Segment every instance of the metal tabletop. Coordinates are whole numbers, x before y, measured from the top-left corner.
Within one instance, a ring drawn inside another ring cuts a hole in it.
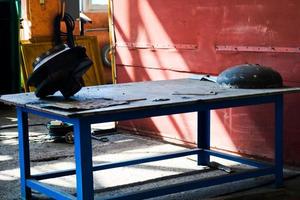
[[[165,107],[180,106],[180,105],[205,103],[214,102],[220,102],[226,100],[240,99],[252,97],[268,96],[273,95],[287,93],[299,92],[300,88],[290,87],[271,89],[234,89],[222,87],[215,83],[209,81],[193,79],[175,79],[171,80],[152,81],[128,83],[109,85],[102,85],[82,88],[78,93],[66,101],[61,94],[57,93],[49,98],[41,99],[35,97],[34,93],[26,93],[3,95],[0,98],[2,102],[20,107],[28,108],[40,111],[71,118],[81,116],[120,113],[127,111],[154,109]]]

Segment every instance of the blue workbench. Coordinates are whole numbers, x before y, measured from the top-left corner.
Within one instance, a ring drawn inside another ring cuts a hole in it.
[[[203,180],[196,180],[128,194],[121,194],[113,199],[141,199],[225,183],[255,177],[274,174],[276,186],[281,186],[283,182],[283,149],[282,145],[283,133],[283,93],[299,92],[300,88],[256,89],[237,89],[223,88],[212,82],[190,79],[178,79],[174,80],[157,81],[86,87],[74,96],[72,100],[64,101],[59,93],[48,99],[39,99],[32,93],[5,95],[1,96],[0,101],[16,106],[18,120],[19,142],[19,159],[20,163],[21,195],[23,199],[30,199],[32,189],[56,199],[80,199],[89,200],[94,199],[93,176],[93,171],[132,165],[168,159],[192,155],[198,155],[198,165],[209,165],[210,155],[256,167],[251,170]],[[198,115],[197,122],[198,126],[197,136],[197,148],[168,154],[112,163],[92,165],[91,124],[105,122],[126,120],[183,113],[194,112]],[[274,103],[275,115],[275,154],[274,163],[270,164],[250,159],[210,150],[210,111],[216,109],[262,104]],[[30,157],[28,125],[28,113],[29,113],[74,124],[75,155],[76,169],[72,170],[65,170],[31,176],[30,167]],[[76,174],[77,191],[76,196],[67,193],[40,182],[42,180]]]

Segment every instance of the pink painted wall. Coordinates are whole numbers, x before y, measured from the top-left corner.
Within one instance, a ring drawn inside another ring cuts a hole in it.
[[[271,67],[281,73],[285,85],[300,86],[300,53],[289,53],[277,52],[272,53],[260,52],[220,52],[215,49],[217,45],[277,47],[300,47],[300,14],[299,10],[300,2],[296,0],[270,0],[259,1],[255,0],[235,0],[231,1],[225,0],[187,0],[183,1],[175,0],[126,0],[114,0],[114,18],[117,47],[117,76],[118,82],[126,82],[168,79],[187,77],[193,73],[206,73],[216,75],[230,66],[243,63],[257,63]],[[212,121],[211,126],[213,133],[212,146],[231,151],[268,158],[272,158],[274,122],[272,105],[247,107],[221,110],[212,113]],[[195,143],[196,114],[178,115],[123,122],[121,126],[134,130],[164,138],[171,138],[186,143]],[[298,115],[300,111],[300,94],[285,95],[284,150],[285,160],[287,164],[300,165],[300,130],[298,126],[300,119]]]

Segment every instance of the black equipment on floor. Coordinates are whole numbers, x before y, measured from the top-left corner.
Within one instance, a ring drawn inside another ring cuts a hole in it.
[[[49,133],[48,133],[51,138],[52,139],[56,142],[60,142],[61,141],[72,144],[74,143],[73,125],[72,124],[60,121],[55,120],[47,123],[47,128],[49,131]]]

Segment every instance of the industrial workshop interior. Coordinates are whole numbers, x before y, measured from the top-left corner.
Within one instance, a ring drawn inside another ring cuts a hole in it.
[[[300,200],[300,190],[300,97],[300,0],[294,0],[120,0],[0,0],[0,46],[1,50],[0,97],[0,200],[30,199],[37,200],[57,199],[62,200],[124,199],[179,200]]]

